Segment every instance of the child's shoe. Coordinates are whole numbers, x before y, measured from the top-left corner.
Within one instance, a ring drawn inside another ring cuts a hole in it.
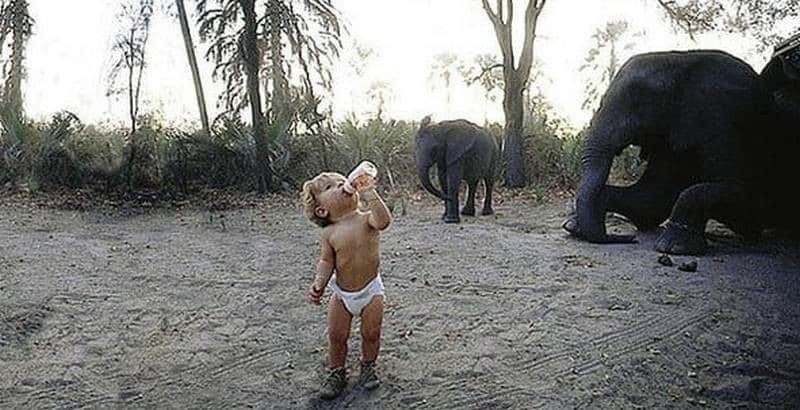
[[[363,386],[364,389],[368,390],[372,390],[380,386],[380,380],[378,379],[375,367],[375,361],[371,361],[369,362],[361,362],[361,368],[359,380],[359,384]]]
[[[331,369],[322,386],[319,392],[319,398],[326,400],[330,400],[339,396],[343,391],[346,385],[345,370],[344,366],[336,369]]]

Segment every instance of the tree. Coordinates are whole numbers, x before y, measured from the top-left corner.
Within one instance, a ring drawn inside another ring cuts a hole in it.
[[[391,84],[385,81],[376,81],[371,84],[367,92],[368,98],[376,105],[376,117],[378,120],[382,120],[383,113],[385,109],[385,104],[393,95]]]
[[[315,94],[315,83],[330,88],[331,78],[328,66],[338,55],[341,30],[336,12],[329,0],[268,0],[259,4],[252,0],[198,0],[201,39],[209,44],[207,57],[215,63],[214,76],[221,76],[225,83],[225,91],[221,97],[225,110],[223,115],[237,115],[249,104],[253,126],[257,160],[256,169],[259,174],[259,190],[263,191],[273,183],[270,165],[276,147],[263,131],[266,123],[270,123],[269,130],[289,130],[297,120],[306,121],[306,128],[318,127],[322,116],[317,110],[321,101]],[[261,88],[265,91],[264,112],[261,103]],[[299,81],[299,85],[292,87],[292,81]],[[297,12],[296,5],[300,6],[303,12]]]
[[[110,86],[109,94],[127,92],[130,124],[129,147],[126,169],[126,174],[129,190],[132,186],[132,176],[138,144],[137,137],[137,122],[140,106],[140,93],[143,75],[146,64],[146,48],[149,37],[151,19],[153,12],[153,0],[126,0],[121,6],[121,10],[117,16],[120,30],[115,37],[111,52],[116,55],[116,60],[111,69],[109,77]],[[120,75],[124,75],[124,79],[120,86]]]
[[[255,167],[256,171],[256,184],[259,192],[265,192],[271,180],[266,162],[268,158],[268,150],[265,131],[265,119],[261,107],[260,79],[261,55],[258,39],[258,17],[254,0],[216,0],[216,8],[209,8],[206,0],[199,0],[198,7],[201,22],[200,29],[201,38],[205,41],[212,41],[207,56],[216,62],[214,73],[222,75],[226,82],[225,103],[228,114],[238,115],[245,102],[249,105],[251,119],[252,133],[256,149]]]
[[[474,64],[469,66],[461,66],[459,70],[466,84],[470,86],[478,82],[484,91],[485,107],[496,101],[495,91],[503,89],[503,73],[495,69],[502,66],[495,54],[478,54],[474,60]],[[488,114],[486,108],[484,110],[485,122],[488,122]]]
[[[369,66],[371,60],[375,57],[376,53],[372,48],[362,45],[355,41],[350,49],[355,51],[347,60],[347,64],[352,71],[356,78],[363,79],[365,74],[365,68]],[[366,92],[363,88],[359,86],[360,82],[354,82],[350,88],[351,112],[354,116],[356,113],[355,103],[357,100],[357,95]],[[370,90],[366,90],[367,95]]]
[[[329,67],[339,55],[342,29],[339,20],[338,13],[332,4],[332,0],[268,0],[264,22],[264,33],[267,40],[269,53],[265,62],[269,70],[266,77],[272,84],[269,110],[273,121],[293,123],[295,119],[294,101],[317,101],[315,83],[327,90],[331,88],[332,78]],[[291,78],[299,78],[299,84],[293,87]],[[293,74],[296,70],[300,75]]]
[[[502,64],[504,83],[504,92],[503,105],[505,120],[505,132],[503,148],[503,157],[505,164],[505,185],[509,187],[523,187],[526,183],[524,160],[522,142],[522,133],[524,112],[523,105],[523,93],[527,85],[529,78],[534,56],[534,44],[538,20],[547,0],[529,0],[524,15],[525,22],[523,43],[521,52],[517,63],[513,47],[512,29],[514,13],[513,0],[505,0],[505,13],[503,0],[497,0],[495,10],[490,6],[488,0],[482,0],[483,7],[493,25],[497,39],[503,58]]]
[[[590,77],[585,86],[585,99],[582,105],[583,109],[595,108],[602,94],[609,84],[620,67],[623,59],[628,56],[621,55],[621,51],[630,51],[634,46],[633,40],[624,36],[630,31],[627,21],[621,20],[608,21],[602,29],[596,29],[592,37],[595,42],[594,46],[589,50],[585,59],[585,64],[580,67],[580,71],[590,71]],[[639,32],[632,35],[638,36]]]
[[[434,56],[434,61],[431,67],[431,73],[429,80],[435,83],[437,78],[443,80],[444,86],[446,107],[449,111],[451,98],[451,78],[456,74],[459,63],[458,57],[452,53],[442,53]]]
[[[31,35],[34,22],[29,13],[27,0],[0,1],[0,53],[2,53],[7,36],[11,34],[10,55],[7,64],[3,67],[4,85],[2,103],[3,114],[17,120],[22,120],[23,103],[21,82],[24,76],[24,53],[27,42]]]
[[[329,66],[339,54],[341,29],[336,11],[329,0],[268,0],[262,3],[248,2],[253,4],[252,12],[256,19],[256,43],[260,53],[259,72],[266,98],[265,110],[270,120],[294,121],[293,101],[298,98],[296,94],[307,94],[300,99],[312,101],[315,93],[315,84],[330,89],[331,79]],[[239,0],[198,0],[201,39],[209,44],[207,57],[215,63],[214,75],[222,77],[226,87],[222,98],[227,113],[236,113],[246,105],[242,48],[240,42],[244,29],[239,21],[242,8]]]
[[[194,86],[202,128],[205,135],[210,135],[210,129],[207,110],[205,100],[202,82],[199,71],[193,41],[185,7],[183,0],[175,0],[183,38]]]
[[[247,80],[247,93],[250,106],[253,133],[255,137],[257,158],[256,164],[258,192],[265,192],[267,188],[267,183],[270,179],[267,174],[268,170],[266,163],[268,156],[267,152],[264,115],[261,110],[261,100],[259,84],[260,51],[257,45],[257,19],[254,0],[238,0],[242,11],[242,17],[244,21],[244,32],[241,38],[243,59]]]
[[[704,32],[721,30],[729,32],[750,35],[758,40],[762,49],[768,48],[797,29],[797,20],[800,15],[800,0],[656,0],[659,6],[676,28],[687,33],[692,39],[697,34]]]

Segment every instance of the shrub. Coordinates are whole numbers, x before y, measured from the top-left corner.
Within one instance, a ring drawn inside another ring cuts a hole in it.
[[[545,197],[544,193],[551,193],[555,190],[572,190],[578,182],[580,171],[580,149],[582,134],[573,132],[564,119],[554,113],[553,109],[541,95],[536,95],[526,101],[526,113],[523,125],[523,145],[526,169],[526,174],[531,190],[537,193],[537,197]],[[502,127],[498,125],[492,127],[495,133],[502,133]]]
[[[646,162],[639,157],[640,151],[640,147],[628,146],[614,159],[610,173],[609,181],[611,184],[624,186],[629,185],[637,181],[644,171],[646,167]]]
[[[336,145],[342,158],[344,169],[352,169],[363,159],[370,159],[378,165],[390,186],[410,183],[415,173],[414,140],[417,127],[409,122],[374,118],[362,124],[352,119],[348,119],[338,124],[339,137]]]
[[[34,172],[38,170],[37,161],[41,147],[38,133],[33,123],[27,122],[4,110],[0,110],[0,126],[2,126],[2,133],[0,139],[0,149],[2,149],[2,168],[0,175],[4,182],[15,182],[27,180],[35,189],[38,185],[34,178]]]
[[[308,134],[296,138],[291,150],[293,158],[299,161],[302,171],[296,172],[296,182],[307,179],[320,172],[331,170],[346,173],[362,160],[370,160],[378,166],[382,176],[381,181],[393,188],[399,185],[411,184],[415,179],[414,139],[417,127],[414,123],[404,121],[384,120],[375,118],[362,122],[350,117],[315,134]]]

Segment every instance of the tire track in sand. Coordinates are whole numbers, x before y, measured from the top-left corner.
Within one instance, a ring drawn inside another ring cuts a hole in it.
[[[166,390],[168,386],[184,383],[192,387],[196,387],[200,384],[212,381],[239,368],[244,368],[289,350],[290,346],[285,344],[238,356],[228,363],[216,366],[202,363],[182,369],[176,373],[170,373],[163,376],[139,380],[140,384],[148,383],[151,387],[138,391],[131,389],[120,389],[119,394],[112,396],[104,396],[62,408],[75,409],[93,408],[104,405],[133,405],[138,406],[163,404],[169,401],[170,396]],[[266,371],[274,371],[281,367],[283,363],[278,363],[269,367]],[[123,397],[127,391],[131,396]]]
[[[526,360],[509,370],[498,373],[484,374],[474,377],[447,381],[438,385],[437,391],[434,396],[429,398],[425,404],[433,408],[458,409],[472,406],[476,408],[497,397],[510,398],[525,396],[529,398],[535,395],[534,389],[546,387],[549,381],[571,374],[586,375],[604,364],[599,358],[589,358],[576,363],[568,358],[580,352],[581,346],[573,346],[559,350],[553,354],[541,359]],[[610,332],[590,340],[582,346],[613,346],[617,341],[618,346],[605,353],[608,360],[613,360],[650,344],[660,344],[702,323],[714,309],[704,308],[692,315],[680,317],[670,316],[661,316],[644,319],[630,327]],[[508,386],[501,389],[453,399],[453,393],[466,390],[477,384],[497,384],[497,380],[502,380],[501,385]],[[543,373],[550,377],[540,377],[533,383],[526,383],[525,388],[512,386],[520,383],[520,373],[532,373]]]

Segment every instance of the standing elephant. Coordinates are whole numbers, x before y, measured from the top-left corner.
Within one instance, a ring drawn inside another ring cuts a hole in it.
[[[468,183],[468,194],[466,203],[461,213],[470,216],[475,216],[475,192],[480,179],[484,181],[486,191],[482,213],[484,215],[492,214],[492,193],[495,171],[498,159],[498,149],[495,140],[482,128],[465,120],[444,121],[433,125],[428,115],[421,122],[416,138],[416,164],[419,179],[426,190],[445,201],[446,210],[443,218],[446,223],[460,223],[459,210],[459,187],[462,180]],[[435,189],[430,179],[430,168],[436,163],[441,190]]]
[[[677,254],[701,254],[707,248],[704,233],[707,220],[714,218],[745,237],[757,237],[765,227],[800,231],[800,215],[797,196],[790,187],[796,185],[796,165],[800,150],[800,37],[796,36],[782,45],[762,73],[758,74],[746,63],[722,51],[660,52],[634,56],[623,66],[610,85],[587,132],[582,152],[582,177],[576,197],[575,215],[566,220],[563,227],[577,237],[596,243],[632,242],[633,237],[606,234],[605,217],[607,210],[625,216],[641,230],[654,229],[666,220],[665,230],[656,241],[656,251]],[[628,188],[606,185],[613,158],[629,145],[641,146],[641,157],[647,161],[647,168],[638,182]]]

